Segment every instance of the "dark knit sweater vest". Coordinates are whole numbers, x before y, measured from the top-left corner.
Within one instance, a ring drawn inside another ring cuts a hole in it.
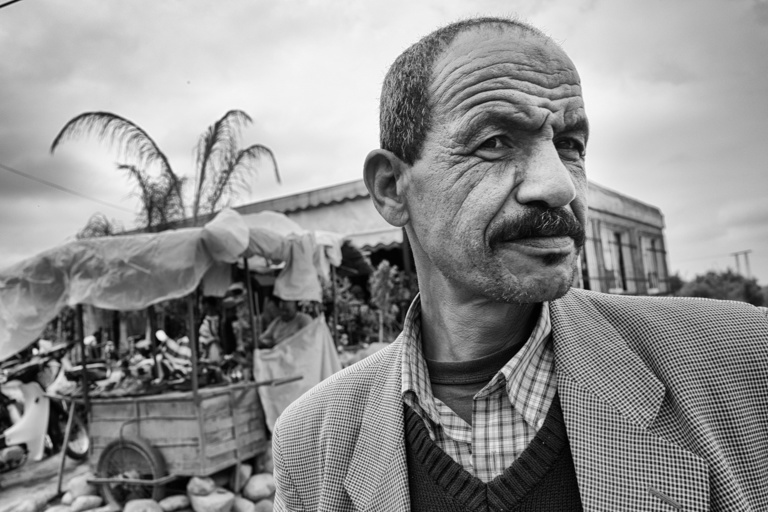
[[[556,396],[542,426],[527,448],[503,473],[487,484],[470,474],[432,441],[422,419],[409,407],[405,405],[405,429],[411,508],[413,512],[430,511],[448,512],[545,511],[581,511],[582,507],[572,458],[558,396]]]

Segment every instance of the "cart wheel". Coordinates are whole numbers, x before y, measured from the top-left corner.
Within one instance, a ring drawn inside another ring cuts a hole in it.
[[[111,442],[107,445],[99,458],[97,466],[97,475],[101,478],[113,478],[114,482],[101,484],[101,492],[106,502],[122,508],[125,503],[133,499],[153,499],[159,502],[165,495],[165,485],[149,484],[137,484],[121,483],[119,479],[144,480],[154,480],[167,475],[166,463],[159,451],[142,438],[123,438]]]

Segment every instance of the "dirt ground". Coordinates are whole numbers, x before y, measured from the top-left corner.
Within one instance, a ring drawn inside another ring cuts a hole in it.
[[[10,512],[23,500],[34,497],[37,501],[49,501],[56,497],[57,478],[62,455],[58,454],[38,462],[27,461],[24,465],[14,470],[0,474],[0,512]],[[77,461],[67,458],[66,462],[62,488],[72,477],[89,471],[89,465],[87,461]]]

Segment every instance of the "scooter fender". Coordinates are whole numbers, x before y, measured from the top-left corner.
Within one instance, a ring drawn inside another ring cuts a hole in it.
[[[36,382],[18,383],[23,398],[24,412],[19,421],[7,429],[4,433],[7,446],[26,444],[31,459],[35,461],[43,460],[44,452],[44,443],[47,432],[50,412],[50,399],[45,395],[41,386]]]

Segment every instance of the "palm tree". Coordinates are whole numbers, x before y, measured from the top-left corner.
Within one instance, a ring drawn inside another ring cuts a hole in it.
[[[118,164],[118,169],[125,171],[136,181],[143,208],[139,218],[149,231],[159,228],[171,221],[183,218],[185,211],[182,190],[186,179],[178,176],[173,170],[166,156],[147,132],[130,120],[109,112],[87,112],[70,119],[55,138],[50,149],[52,154],[64,140],[90,135],[118,148],[119,154],[133,163]],[[247,188],[246,173],[257,169],[253,164],[262,157],[267,157],[271,160],[278,183],[280,179],[277,163],[271,150],[263,145],[255,144],[241,150],[237,145],[241,129],[253,121],[244,111],[231,110],[207,129],[200,138],[195,151],[196,155],[195,185],[192,214],[195,224],[200,213],[213,213],[222,200],[231,199],[239,188]],[[152,178],[146,170],[156,166],[160,167],[160,177]]]
[[[156,165],[160,167],[161,174],[168,186],[168,193],[175,196],[175,202],[180,204],[183,213],[182,180],[174,173],[167,158],[154,141],[144,130],[130,120],[109,112],[85,112],[68,121],[55,138],[50,149],[52,154],[64,140],[87,135],[95,135],[99,140],[118,147],[118,153],[135,162],[132,172],[126,164],[118,164],[120,170],[128,170],[130,175],[137,179],[143,199],[151,198],[155,195],[145,193],[148,182],[143,179],[147,173],[140,173],[135,169],[145,169]],[[150,229],[154,227],[153,221],[157,216],[152,210],[155,205],[143,201],[144,209],[140,216],[146,218],[146,228]]]
[[[185,180],[174,172],[166,156],[147,132],[130,120],[109,112],[85,112],[68,121],[55,138],[50,149],[52,154],[64,140],[89,135],[96,136],[99,140],[118,147],[118,153],[132,162],[119,164],[118,169],[126,172],[138,184],[138,192],[143,208],[139,218],[148,231],[160,230],[171,221],[183,218],[185,211],[182,191]],[[196,174],[192,216],[196,226],[199,213],[213,213],[221,200],[226,196],[232,197],[237,187],[247,187],[245,172],[256,169],[251,165],[263,155],[271,159],[278,183],[280,180],[277,163],[271,150],[265,146],[256,144],[244,149],[238,149],[238,140],[242,127],[253,122],[247,114],[239,110],[231,110],[207,129],[200,138],[196,150]],[[151,305],[147,310],[150,336],[156,349],[155,335],[157,322],[155,309]],[[146,170],[159,165],[160,176],[153,178]]]
[[[138,185],[138,194],[144,209],[139,215],[139,221],[145,224],[147,231],[160,230],[170,222],[184,217],[183,199],[178,192],[177,183],[182,185],[186,180],[182,178],[175,182],[166,173],[157,178],[153,178],[145,171],[138,169],[135,165],[117,164],[118,169],[126,171],[129,177],[134,178]]]
[[[213,213],[221,200],[226,196],[232,197],[238,188],[248,189],[245,173],[256,168],[251,165],[262,157],[268,157],[271,161],[278,184],[281,181],[276,160],[271,150],[262,144],[255,144],[240,150],[237,142],[242,128],[248,124],[252,123],[252,119],[244,112],[239,110],[231,110],[209,127],[199,140],[196,149],[196,166],[195,191],[192,216],[196,225],[200,213]]]
[[[123,231],[122,227],[118,221],[108,219],[103,213],[97,212],[90,217],[86,224],[74,237],[78,240],[111,236],[114,236]]]

